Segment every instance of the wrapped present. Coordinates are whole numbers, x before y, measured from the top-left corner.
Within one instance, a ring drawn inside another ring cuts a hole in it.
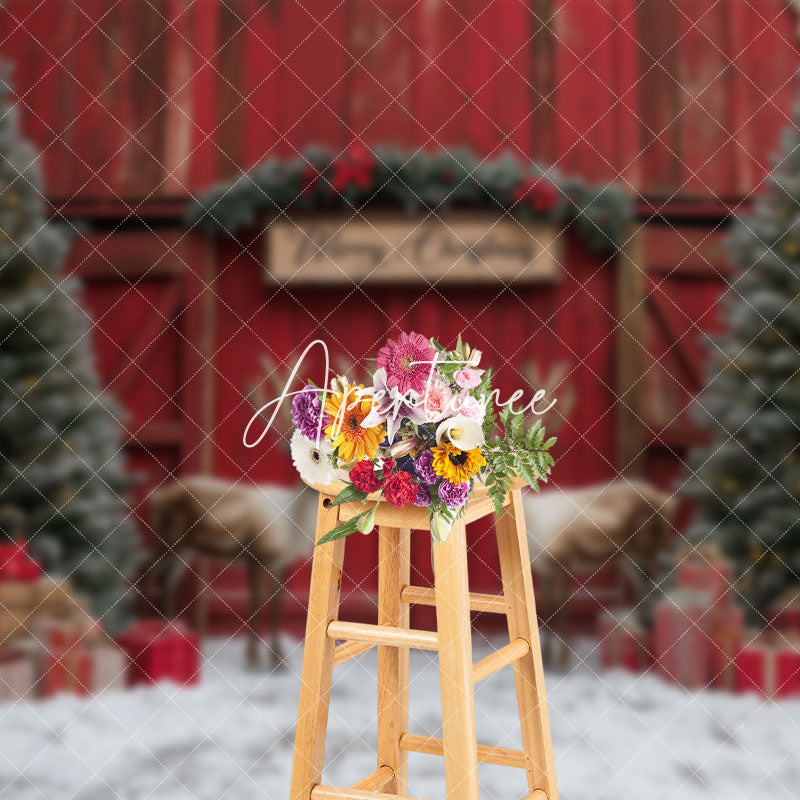
[[[129,684],[150,683],[168,679],[182,685],[193,684],[199,680],[201,657],[199,639],[179,622],[165,622],[161,620],[138,620],[122,635],[118,637],[118,644],[127,654],[130,660],[128,675]]]
[[[36,666],[38,695],[42,697],[49,697],[61,691],[69,691],[81,696],[126,685],[128,656],[96,627],[87,629],[82,620],[74,617],[38,617],[32,626],[32,636],[28,641],[20,642],[18,646],[25,646],[34,657]]]
[[[27,541],[20,541],[4,542],[0,543],[0,581],[31,582],[38,580],[42,575],[42,570],[39,564],[29,556]]]
[[[27,614],[31,613],[35,607],[38,596],[36,587],[36,583],[7,580],[0,582],[0,610],[10,611]]]
[[[601,666],[607,669],[619,667],[638,674],[652,665],[652,656],[649,646],[647,633],[635,618],[632,610],[607,610],[598,618],[598,630]]]
[[[715,612],[723,613],[730,604],[732,597],[731,587],[734,581],[734,571],[732,563],[719,555],[709,559],[701,555],[692,554],[677,565],[676,570],[675,582],[678,589],[700,592],[706,592],[710,594],[710,603]]]
[[[760,635],[742,649],[736,659],[736,687],[739,692],[758,692],[769,698],[800,695],[800,640],[787,641],[778,636]]]
[[[125,651],[108,641],[95,640],[86,644],[92,659],[91,676],[91,689],[93,693],[122,688],[127,686],[129,659]]]
[[[791,589],[779,598],[777,602],[771,605],[767,614],[770,627],[777,631],[796,636],[800,636],[800,589]]]
[[[36,639],[39,646],[39,668],[38,691],[40,697],[47,698],[64,691],[84,696],[91,693],[92,683],[92,656],[82,644],[81,635],[78,630],[68,625],[54,624],[48,628],[46,636],[43,632],[43,626],[39,624]]]
[[[653,648],[658,672],[667,679],[688,688],[701,688],[708,684],[711,673],[711,629],[712,617],[709,611],[712,595],[707,592],[697,592],[686,590],[674,590],[656,604],[654,615]]]
[[[69,579],[60,579],[47,577],[42,579],[35,584],[35,601],[38,609],[45,612],[62,613],[68,613],[75,610],[86,611],[87,605],[86,599],[75,591],[73,584]]]
[[[0,654],[0,701],[28,700],[32,698],[36,681],[37,672],[34,660],[22,650],[10,649]]]
[[[75,593],[69,580],[58,580],[42,577],[34,582],[29,582],[12,580],[0,581],[0,643],[8,643],[19,637],[29,635],[36,620],[41,617],[55,617],[72,620],[86,632],[97,624],[90,616],[86,610],[87,603],[83,597]]]
[[[730,690],[734,690],[736,683],[736,673],[735,660],[744,642],[745,620],[745,610],[742,606],[732,605],[715,615],[714,625],[711,636],[711,681],[713,686]]]

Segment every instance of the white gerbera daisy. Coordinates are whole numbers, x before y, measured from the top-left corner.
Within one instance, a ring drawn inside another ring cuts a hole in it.
[[[309,484],[324,485],[329,484],[335,480],[335,475],[331,461],[332,447],[329,441],[321,440],[319,448],[298,429],[292,435],[290,445],[292,461],[302,479]]]

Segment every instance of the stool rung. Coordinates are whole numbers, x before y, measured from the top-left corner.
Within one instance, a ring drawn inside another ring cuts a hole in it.
[[[338,788],[329,786],[315,785],[311,792],[311,800],[420,800],[417,798],[413,798],[391,794],[382,793],[365,790],[357,790],[349,788]]]
[[[372,649],[375,645],[364,642],[349,641],[337,646],[334,650],[333,666],[336,667]]]
[[[507,645],[497,650],[474,664],[473,669],[473,683],[477,683],[495,673],[505,666],[518,660],[529,654],[530,650],[529,643],[524,639],[518,638]]]
[[[373,645],[379,645],[416,648],[426,650],[438,650],[438,635],[434,632],[360,623],[337,621],[333,621],[328,624],[327,632],[328,638],[343,640],[369,643]]]
[[[349,787],[352,790],[379,792],[383,791],[395,775],[394,770],[387,765],[383,765],[374,772]]]
[[[507,610],[505,599],[502,595],[496,595],[476,593],[469,593],[470,610],[489,613],[506,614]],[[434,588],[410,586],[402,587],[401,594],[401,600],[406,603],[430,606],[436,605]]]
[[[526,768],[526,757],[523,751],[513,749],[477,744],[477,751],[478,761],[511,767]],[[400,749],[409,752],[415,752],[441,756],[445,753],[442,739],[414,734],[403,734],[400,739]]]
[[[523,800],[548,800],[547,793],[540,789],[536,789]]]

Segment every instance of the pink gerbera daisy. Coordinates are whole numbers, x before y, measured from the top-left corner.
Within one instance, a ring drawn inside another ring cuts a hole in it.
[[[432,369],[435,351],[426,338],[420,334],[413,332],[407,334],[402,332],[396,340],[389,339],[386,345],[379,350],[377,358],[377,367],[385,367],[388,387],[392,388],[396,387],[401,394],[406,395],[409,391],[422,392]]]

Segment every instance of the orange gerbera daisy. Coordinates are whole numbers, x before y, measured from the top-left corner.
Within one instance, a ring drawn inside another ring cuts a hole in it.
[[[361,460],[365,457],[374,458],[378,447],[385,437],[385,428],[384,424],[369,428],[362,427],[361,423],[368,416],[373,404],[372,396],[360,396],[359,392],[364,386],[345,386],[343,392],[333,392],[326,397],[325,410],[331,421],[325,428],[325,434],[332,442],[333,449],[337,449],[338,458],[341,463],[348,463]]]

